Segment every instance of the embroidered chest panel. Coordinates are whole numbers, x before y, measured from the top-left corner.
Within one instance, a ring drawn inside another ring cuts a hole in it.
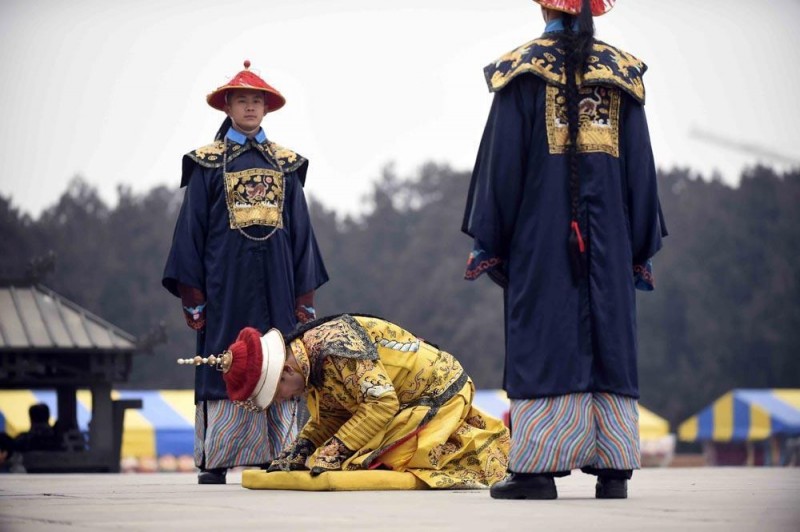
[[[282,212],[285,191],[283,173],[265,168],[252,168],[241,171],[225,173],[224,178],[227,204],[231,229],[240,229],[254,225],[265,225],[279,228],[283,227]]]
[[[583,153],[602,152],[619,158],[619,127],[621,96],[619,90],[602,86],[586,86],[579,89],[579,118],[578,151]],[[569,141],[567,121],[566,90],[562,87],[546,85],[546,125],[549,150],[549,154],[562,154],[566,152]]]

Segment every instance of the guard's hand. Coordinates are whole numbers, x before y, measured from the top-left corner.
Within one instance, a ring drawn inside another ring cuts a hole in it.
[[[185,320],[188,326],[194,330],[202,330],[205,326],[206,321],[205,312],[205,304],[201,304],[201,305],[193,307],[184,306],[183,309]]]
[[[314,292],[313,290],[295,299],[295,316],[300,324],[306,323],[316,318],[316,312],[313,301],[314,299]]]
[[[198,288],[178,283],[177,288],[179,294],[182,302],[184,317],[188,326],[194,330],[201,330],[205,327],[206,321],[206,301],[205,294]]]

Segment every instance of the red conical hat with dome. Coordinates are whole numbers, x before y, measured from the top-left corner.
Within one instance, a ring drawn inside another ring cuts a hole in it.
[[[207,97],[207,101],[210,106],[218,110],[223,111],[226,103],[225,96],[228,91],[239,89],[252,90],[259,90],[265,92],[265,101],[268,112],[276,111],[282,107],[285,103],[285,99],[278,90],[268,84],[256,74],[249,70],[251,64],[249,60],[244,60],[244,67],[245,69],[236,74],[229,82],[210,93]]]
[[[222,371],[227,393],[230,399],[249,409],[264,410],[271,404],[275,397],[280,379],[286,359],[286,348],[282,333],[274,327],[262,336],[259,331],[251,327],[247,327],[241,330],[235,342],[220,355],[200,356],[177,360],[178,364],[198,366],[206,364]]]
[[[563,12],[572,15],[576,15],[580,13],[583,0],[533,0],[543,7]],[[597,16],[603,15],[612,9],[616,0],[590,0],[592,15]]]
[[[265,409],[271,404],[275,396],[286,357],[283,336],[277,329],[272,329],[262,336],[255,328],[247,327],[240,332],[236,340],[229,348],[231,359],[229,365],[223,368],[223,377],[230,400],[249,402],[258,408]]]
[[[231,400],[238,401],[244,401],[250,398],[254,392],[260,377],[263,360],[263,352],[260,340],[262,335],[256,329],[250,327],[242,329],[235,342],[229,347],[232,357],[232,362],[223,375],[226,386],[226,390]]]

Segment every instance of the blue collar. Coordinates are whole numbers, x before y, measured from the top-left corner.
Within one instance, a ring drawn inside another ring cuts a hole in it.
[[[558,32],[564,31],[564,26],[562,18],[558,17],[547,22],[545,29],[545,33]]]
[[[559,17],[551,20],[547,22],[544,33],[559,32],[564,32],[564,25],[563,18]],[[578,23],[577,18],[573,24],[573,31],[578,31]]]
[[[243,134],[232,127],[230,127],[226,135],[226,138],[238,144],[243,145],[247,142],[247,137]],[[259,128],[259,130],[254,137],[254,140],[259,143],[265,142],[267,138],[263,130],[263,128]]]

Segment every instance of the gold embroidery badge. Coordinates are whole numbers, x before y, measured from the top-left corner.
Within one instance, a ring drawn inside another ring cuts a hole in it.
[[[225,173],[226,196],[231,229],[239,229],[253,225],[264,225],[283,228],[282,218],[284,191],[283,175],[279,172],[262,168],[255,168],[237,172]]]
[[[580,88],[578,148],[578,152],[603,152],[619,158],[619,128],[620,94],[617,89],[600,86],[592,86]],[[546,120],[549,154],[565,154],[569,142],[567,120],[566,90],[556,86],[546,85]]]

